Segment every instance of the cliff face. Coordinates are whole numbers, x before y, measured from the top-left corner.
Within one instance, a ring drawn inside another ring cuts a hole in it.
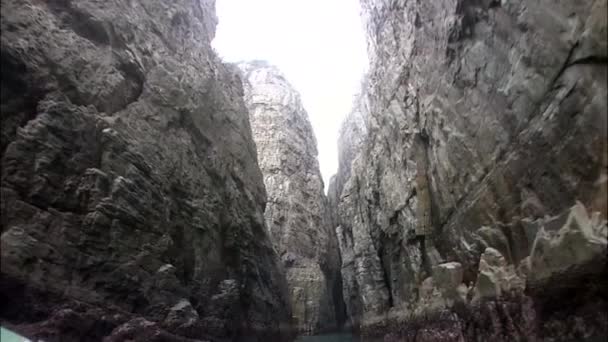
[[[348,319],[346,323],[356,329],[358,325],[358,319],[362,312],[359,284],[356,273],[358,268],[357,263],[363,261],[360,250],[355,254],[355,243],[359,241],[353,235],[353,229],[345,224],[353,218],[353,212],[358,210],[355,204],[351,202],[346,193],[344,199],[340,196],[347,182],[353,177],[351,164],[364,147],[365,138],[367,134],[365,98],[362,96],[358,96],[351,112],[344,121],[338,138],[339,152],[339,172],[331,178],[328,193],[328,200],[332,216],[332,226],[334,227],[339,246],[342,261],[340,273],[342,278],[344,302]],[[340,205],[344,211],[338,210]]]
[[[606,332],[605,293],[606,224],[607,136],[607,46],[606,1],[561,2],[545,1],[392,1],[362,0],[371,65],[362,93],[340,136],[340,168],[329,191],[342,255],[345,301],[352,321],[373,334],[381,330],[394,332],[386,338],[412,338],[417,341],[468,338],[510,340],[521,338],[574,337]],[[450,307],[449,318],[438,317],[436,326],[417,318],[441,311]],[[418,325],[429,328],[415,338],[410,334]]]
[[[276,68],[263,62],[256,61],[238,64],[243,74],[245,101],[250,113],[252,129],[268,197],[265,213],[265,218],[273,244],[284,265],[291,299],[294,323],[300,332],[310,334],[325,330],[334,329],[341,324],[344,315],[342,302],[339,251],[330,221],[327,201],[323,193],[323,184],[317,159],[317,147],[313,132],[299,95]]]
[[[49,341],[135,340],[139,341],[238,338],[257,336],[260,341],[281,340],[290,315],[285,279],[265,228],[263,212],[266,198],[237,69],[223,65],[210,47],[217,20],[213,1],[24,1],[2,0],[1,76],[2,239],[2,269],[0,285],[2,323],[31,336]]]

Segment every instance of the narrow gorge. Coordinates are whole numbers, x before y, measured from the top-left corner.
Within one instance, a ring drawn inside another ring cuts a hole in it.
[[[223,62],[211,46],[218,22],[215,0],[142,1],[132,0],[1,0],[1,225],[0,324],[34,341],[190,341],[288,342],[302,336],[348,331],[347,341],[379,342],[518,341],[603,341],[608,335],[608,1],[504,0],[359,0],[366,35],[369,67],[338,136],[338,169],[325,192],[318,159],[319,147],[300,93],[271,61]]]
[[[287,280],[294,327],[299,332],[308,334],[339,329],[344,320],[344,309],[340,271],[341,264],[338,245],[330,218],[331,214],[323,190],[323,184],[317,159],[317,145],[310,122],[299,95],[277,68],[261,61],[237,64],[242,71],[245,94],[245,102],[249,112],[254,139],[267,193],[265,219],[271,240],[282,262]]]

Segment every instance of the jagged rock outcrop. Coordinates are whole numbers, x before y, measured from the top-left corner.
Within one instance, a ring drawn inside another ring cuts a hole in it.
[[[278,69],[262,61],[238,63],[243,73],[246,104],[250,113],[253,134],[268,196],[265,217],[272,241],[283,262],[291,295],[294,323],[300,332],[310,334],[325,330],[335,329],[342,323],[344,311],[342,303],[339,248],[332,228],[326,199],[323,193],[323,184],[317,159],[317,147],[312,128],[300,97]]]
[[[568,238],[544,230],[534,231],[532,222],[555,216],[571,216],[570,206],[580,200],[579,212],[598,213],[594,222],[605,220],[608,157],[606,100],[608,67],[606,0],[555,3],[551,1],[447,1],[362,0],[371,66],[355,109],[364,120],[347,118],[340,141],[340,168],[329,191],[342,255],[345,299],[352,322],[373,334],[388,330],[405,337],[404,327],[421,327],[420,334],[411,340],[443,340],[432,332],[442,331],[468,339],[497,340],[568,338],[597,333],[606,334],[605,291],[593,284],[605,284],[606,243],[601,222],[591,228],[568,230]],[[424,308],[451,307],[461,308],[455,320],[441,316],[442,327],[421,332],[432,323],[413,316]],[[448,287],[434,279],[437,268],[448,262],[458,263],[462,269],[462,286]],[[452,294],[442,303],[424,301],[446,291]],[[528,273],[522,265],[536,265],[547,271]],[[567,276],[568,281],[554,281],[554,271]],[[462,334],[454,324],[473,328]],[[557,231],[565,225],[553,220]],[[599,308],[602,314],[585,316]],[[365,133],[353,139],[353,131]],[[485,320],[493,329],[479,324]],[[572,245],[577,251],[565,252]]]
[[[1,239],[2,267],[0,286],[2,324],[44,341],[131,341],[258,340],[284,340],[290,314],[285,276],[266,232],[263,213],[266,197],[237,68],[222,64],[210,46],[217,22],[213,0],[145,1],[30,1],[1,0],[1,81],[2,235]]]

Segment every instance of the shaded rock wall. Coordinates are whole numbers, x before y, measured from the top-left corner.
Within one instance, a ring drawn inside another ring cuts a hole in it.
[[[283,262],[291,295],[294,323],[299,331],[310,334],[325,330],[336,329],[343,321],[344,312],[341,290],[340,263],[339,248],[331,225],[327,201],[323,193],[323,184],[317,159],[317,146],[311,126],[299,95],[287,81],[278,69],[260,61],[238,64],[243,73],[246,104],[250,113],[253,134],[268,196],[265,217],[272,241]]]
[[[549,1],[392,1],[362,0],[371,66],[354,111],[364,118],[350,116],[345,122],[340,141],[340,167],[329,192],[343,258],[344,295],[353,322],[388,322],[386,314],[403,314],[396,320],[404,321],[420,307],[426,288],[438,264],[457,261],[462,269],[462,283],[473,287],[478,280],[480,257],[488,247],[494,248],[515,268],[532,253],[537,232],[529,230],[529,222],[564,213],[578,200],[589,211],[606,218],[606,187],[608,159],[606,98],[608,67],[606,1],[559,2]],[[549,328],[552,316],[574,317],[577,310],[597,300],[605,302],[606,294],[580,285],[580,279],[596,278],[607,271],[603,268],[572,273],[578,281],[541,299],[533,288],[554,289],[552,277],[525,286],[537,316],[532,320],[541,327],[537,337],[558,336],[557,329]],[[579,290],[581,296],[553,312],[541,309],[541,304]],[[605,235],[594,255],[605,261]],[[512,339],[507,332],[497,338]]]
[[[248,341],[282,340],[291,316],[285,279],[267,233],[263,213],[266,198],[237,69],[222,64],[210,46],[216,23],[214,1],[24,1],[2,0],[1,45],[2,270],[0,284],[2,323],[45,341],[93,341],[108,336],[110,341],[135,340],[239,339],[249,335]]]

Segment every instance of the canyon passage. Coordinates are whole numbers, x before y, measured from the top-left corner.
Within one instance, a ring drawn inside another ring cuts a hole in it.
[[[1,0],[1,187],[1,220],[0,325],[33,341],[316,341],[459,341],[604,341],[608,336],[608,6],[606,0],[561,1],[551,0],[359,0],[370,65],[336,139],[339,166],[325,193],[318,158],[320,148],[299,92],[271,61],[222,62],[211,45],[218,22],[214,0],[47,0]]]

